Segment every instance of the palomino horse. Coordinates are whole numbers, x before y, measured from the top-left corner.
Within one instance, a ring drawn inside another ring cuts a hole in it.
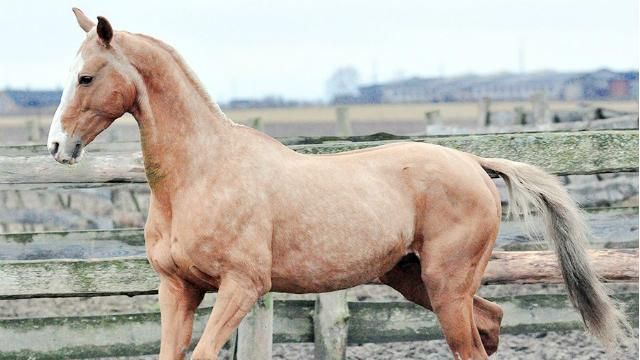
[[[315,293],[348,288],[378,279],[436,314],[452,353],[459,359],[485,359],[497,349],[502,310],[495,304],[475,295],[497,235],[501,216],[500,197],[486,169],[500,174],[511,188],[511,211],[529,220],[533,211],[543,215],[547,237],[553,241],[572,302],[580,312],[588,329],[606,343],[616,342],[620,333],[622,319],[590,266],[582,244],[587,236],[579,211],[555,178],[532,166],[501,159],[487,159],[439,146],[414,143],[397,144],[327,156],[300,155],[263,133],[234,123],[212,102],[183,60],[172,48],[153,37],[114,30],[106,19],[99,17],[97,25],[75,8],[76,19],[87,35],[78,52],[51,127],[48,146],[57,161],[71,165],[80,159],[84,147],[123,113],[132,113],[139,125],[146,174],[152,193],[145,235],[148,260],[160,276],[159,295],[162,325],[160,359],[182,359],[191,339],[194,312],[207,290],[218,290],[212,313],[192,356],[196,359],[213,359],[258,298],[269,291]]]

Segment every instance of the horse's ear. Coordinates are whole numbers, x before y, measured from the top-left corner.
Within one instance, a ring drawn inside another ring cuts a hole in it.
[[[92,28],[96,26],[94,22],[89,19],[80,9],[74,7],[72,10],[74,13],[76,17],[78,23],[81,28],[86,32],[90,31]]]
[[[105,45],[106,46],[108,47],[111,40],[113,36],[113,30],[110,24],[107,19],[101,16],[98,16],[97,32],[99,37]]]

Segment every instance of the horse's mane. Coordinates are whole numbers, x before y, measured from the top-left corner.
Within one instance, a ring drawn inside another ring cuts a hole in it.
[[[231,119],[227,118],[218,105],[210,96],[201,83],[197,76],[186,63],[180,54],[171,46],[151,36],[143,34],[133,34],[143,38],[157,46],[168,53],[179,67],[193,87],[205,102],[211,111],[220,116],[227,121],[234,123]]]

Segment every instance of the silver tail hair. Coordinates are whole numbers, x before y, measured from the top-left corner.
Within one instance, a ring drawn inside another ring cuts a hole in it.
[[[544,236],[553,244],[561,269],[571,303],[579,312],[588,331],[602,342],[607,348],[611,349],[627,341],[631,329],[620,307],[608,296],[608,292],[591,265],[585,249],[589,234],[589,230],[584,220],[582,213],[557,178],[532,165],[501,159],[478,158],[482,167],[497,173],[504,179],[510,193],[509,212],[512,217],[522,216],[530,235],[533,231],[534,214],[539,214],[544,222]]]

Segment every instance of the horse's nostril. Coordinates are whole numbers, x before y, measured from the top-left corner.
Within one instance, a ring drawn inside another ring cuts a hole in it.
[[[59,142],[53,142],[52,144],[53,146],[50,151],[50,152],[54,157],[57,153],[59,148]]]
[[[69,159],[62,159],[62,161],[60,161],[64,164],[68,164],[69,163]]]
[[[72,155],[72,158],[77,158],[80,154],[81,148],[81,144],[79,143],[77,143],[74,148]]]

